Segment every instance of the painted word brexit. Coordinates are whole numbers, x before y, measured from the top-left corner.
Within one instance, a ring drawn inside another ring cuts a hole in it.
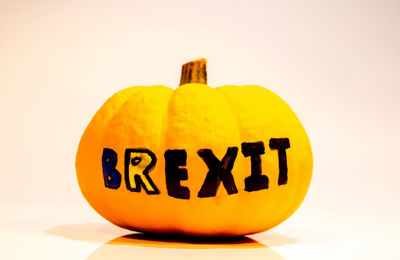
[[[221,182],[229,195],[238,193],[234,178],[231,172],[238,152],[238,147],[228,147],[226,153],[222,159],[218,159],[211,149],[201,149],[196,152],[208,167],[208,171],[201,188],[198,192],[197,196],[201,198],[214,197]],[[140,149],[125,149],[124,172],[126,187],[129,191],[138,192],[143,188],[147,194],[152,195],[161,193],[151,178],[149,174],[156,164],[157,159],[154,153],[147,149],[140,148]],[[187,156],[186,150],[182,149],[177,149],[173,150],[166,150],[164,154],[165,162],[165,172],[167,192],[169,196],[180,199],[190,199],[190,192],[189,188],[181,185],[181,181],[188,180],[188,171],[185,169]],[[245,191],[249,192],[268,189],[269,183],[268,176],[262,175],[261,160],[261,155],[265,153],[264,143],[260,141],[249,143],[245,142],[241,144],[241,151],[244,157],[250,157],[251,163],[251,175],[245,178]],[[122,178],[121,174],[116,168],[118,157],[117,153],[113,150],[109,148],[104,148],[102,156],[102,165],[105,188],[118,189],[121,184]],[[277,151],[279,162],[279,172],[278,185],[282,185],[287,184],[288,176],[286,149],[290,148],[290,143],[288,138],[271,138],[269,141],[269,148]]]

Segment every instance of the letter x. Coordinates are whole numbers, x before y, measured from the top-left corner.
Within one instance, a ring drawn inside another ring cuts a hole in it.
[[[225,155],[221,161],[216,158],[211,149],[202,149],[197,152],[206,164],[209,170],[207,174],[204,182],[197,196],[203,198],[206,197],[211,197],[216,196],[217,191],[221,180],[228,194],[234,194],[238,192],[231,172],[237,155],[238,149],[237,147],[229,147]]]

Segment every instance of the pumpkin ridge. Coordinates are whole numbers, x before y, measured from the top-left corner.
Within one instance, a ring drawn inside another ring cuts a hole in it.
[[[239,135],[239,139],[242,140],[243,140],[243,135],[242,130],[239,123],[239,118],[237,113],[233,108],[232,100],[228,97],[224,91],[221,91],[221,87],[236,88],[240,87],[241,86],[229,85],[225,85],[216,88],[213,90],[219,92],[224,99],[226,100],[229,105],[230,109],[232,112],[236,125],[237,131]],[[238,207],[240,202],[239,199],[238,201],[237,199],[235,203]],[[240,169],[236,170],[237,171],[242,171],[244,170],[242,166]],[[244,190],[245,189],[241,189],[240,192],[243,192]],[[250,234],[252,233],[251,231]]]
[[[83,159],[85,157],[80,155],[83,153],[84,154],[87,149],[87,143],[90,142],[91,134],[95,133],[99,139],[99,140],[103,140],[104,136],[104,130],[107,126],[109,121],[114,117],[112,116],[109,117],[103,122],[104,115],[110,114],[104,111],[115,105],[116,101],[119,97],[124,91],[135,91],[131,94],[128,94],[125,101],[117,105],[118,107],[124,104],[136,93],[135,88],[141,88],[141,86],[132,86],[119,91],[107,99],[99,109],[95,113],[88,125],[87,125],[79,143],[76,158],[76,165],[75,165],[78,181],[79,186],[83,185],[82,184],[82,180],[80,180],[78,172],[83,170],[80,165],[82,164],[79,158]],[[84,193],[85,189],[81,189],[81,191],[87,201],[95,210],[95,211],[101,215],[97,208],[92,205],[93,201],[87,198]],[[106,203],[102,206],[108,211],[109,207]],[[94,128],[99,122],[102,126]],[[88,195],[89,197],[92,195]]]
[[[275,97],[281,98],[268,89],[263,87],[252,85],[235,86],[233,85],[224,85],[215,89],[224,94],[232,107],[233,113],[236,117],[238,124],[239,132],[243,141],[245,139],[245,135],[242,131],[241,126],[239,122],[239,116],[237,110],[233,108],[234,101],[232,100],[235,99],[236,101],[236,96],[232,96],[230,97],[227,93],[231,91],[233,88],[237,90],[246,91],[244,90],[251,91],[248,87],[253,88],[262,89],[262,91],[266,91],[266,93],[271,94]],[[271,190],[275,189],[277,187],[271,187],[271,183],[270,186],[267,190],[265,196],[269,196],[269,206],[267,216],[276,209],[282,207],[279,205],[281,197],[271,196],[270,195]],[[263,172],[263,174],[269,176],[269,182],[273,181],[269,175],[268,172]],[[266,154],[264,154],[264,161],[266,156],[270,156],[267,148]],[[264,227],[259,230],[263,230],[273,228],[269,225],[267,228]],[[278,214],[283,216],[284,215],[282,211],[278,211]],[[275,226],[282,222],[280,222],[273,225]],[[265,142],[268,140],[258,140]],[[225,88],[225,90],[222,89]],[[256,232],[258,231],[253,231]]]
[[[217,194],[212,198],[199,198],[198,194],[207,174],[208,170],[207,166],[201,158],[196,153],[198,149],[211,148],[217,157],[221,160],[224,155],[228,146],[240,146],[240,136],[237,127],[237,123],[226,99],[222,96],[220,92],[215,92],[214,89],[205,84],[193,83],[185,84],[176,89],[168,103],[169,110],[165,144],[165,149],[186,149],[188,158],[187,164],[189,179],[187,183],[181,185],[190,187],[190,198],[197,201],[203,207],[204,203],[208,200],[213,204],[226,203],[223,205],[229,205],[228,208],[236,208],[232,206],[233,200],[237,200],[238,194],[227,194],[223,186],[219,187]],[[223,132],[218,128],[214,131],[211,126],[200,127],[200,129],[195,126],[199,123],[193,123],[193,118],[192,114],[200,116],[201,120],[207,124],[213,124],[213,118],[218,114],[221,119],[227,118],[227,122],[230,122],[230,134],[234,139],[225,138],[226,126],[217,121],[215,127],[221,126],[225,129]],[[187,124],[183,122],[188,122],[186,129],[182,129],[183,137],[191,134],[187,132],[187,128],[191,126],[193,131],[210,131],[211,136],[207,135],[203,140],[194,139],[192,145],[190,139],[185,139],[185,141],[173,140],[175,136],[181,136],[176,131],[181,129],[179,123]],[[187,230],[192,220],[190,214],[184,216],[178,215],[175,226],[183,231]],[[227,112],[226,116],[220,110],[212,110],[206,105],[196,103],[204,98],[206,93],[213,96],[208,101],[213,108],[220,108]],[[215,140],[215,135],[224,138],[219,141],[226,143],[213,148],[213,141],[209,142],[211,140]],[[211,228],[205,226],[201,227],[199,226],[198,230],[191,232],[196,234],[211,232],[206,230]],[[184,208],[189,206],[188,210],[182,211],[190,213],[193,206],[181,204],[182,206],[176,214]],[[234,171],[240,172],[238,161],[236,161]],[[234,177],[237,186],[239,180],[237,176]],[[196,182],[196,186],[191,186]],[[228,197],[230,202],[226,202]],[[243,189],[240,185],[239,190]],[[198,219],[196,221],[204,222]],[[192,165],[195,164],[197,168]]]
[[[158,85],[154,85],[152,86],[133,86],[141,88],[139,89],[130,95],[129,96],[126,100],[119,105],[118,109],[115,110],[113,116],[110,117],[104,125],[104,129],[107,129],[112,121],[116,116],[120,114],[120,110],[135,96],[138,96],[146,90],[146,88],[151,88],[155,86],[160,86]],[[114,214],[114,217],[119,221],[115,221],[115,222],[120,224],[118,225],[130,227],[131,225],[125,221],[124,222],[123,218],[119,218],[118,215]],[[109,200],[112,199],[106,196],[104,199],[107,201],[103,204],[109,209],[109,205],[113,205],[112,201]],[[101,136],[102,144],[105,137],[105,131],[103,131]]]
[[[171,105],[173,98],[174,94],[175,94],[177,89],[173,89],[173,91],[169,97],[169,98],[166,111],[166,115],[164,118],[164,131],[163,142],[161,146],[159,147],[164,147],[165,150],[167,146],[167,140],[168,132],[170,128],[170,115]],[[169,226],[165,228],[168,228],[174,230],[172,231],[178,233],[182,233],[184,230],[185,229],[180,226],[180,227],[173,226]],[[178,216],[179,214],[178,210],[176,208],[172,207],[171,207],[169,208],[169,212],[173,212],[173,215]],[[167,192],[167,188],[165,185],[165,192]]]

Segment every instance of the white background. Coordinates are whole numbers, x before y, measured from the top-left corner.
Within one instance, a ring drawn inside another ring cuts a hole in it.
[[[0,130],[1,140],[0,239],[1,259],[78,259],[169,258],[180,259],[212,257],[226,259],[400,259],[399,244],[400,191],[399,152],[400,40],[400,2],[396,1],[210,1],[153,1],[0,1]],[[120,238],[132,232],[117,228],[105,221],[92,210],[80,193],[75,174],[74,163],[78,142],[89,120],[105,100],[120,89],[134,85],[149,85],[162,84],[177,88],[182,63],[202,57],[208,58],[209,86],[255,84],[265,86],[280,95],[296,112],[309,134],[314,154],[314,174],[308,195],[299,210],[288,220],[273,230],[247,238],[236,243],[225,241],[218,243],[186,243],[182,241],[160,241],[140,237]]]

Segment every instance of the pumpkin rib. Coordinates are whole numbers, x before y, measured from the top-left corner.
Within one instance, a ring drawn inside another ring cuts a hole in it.
[[[275,97],[275,100],[282,105],[289,111],[292,118],[295,123],[296,129],[300,129],[303,131],[297,131],[300,133],[307,143],[305,150],[307,146],[310,148],[310,153],[309,157],[305,156],[304,158],[308,158],[311,159],[311,169],[309,170],[309,174],[303,174],[303,172],[297,171],[295,175],[292,175],[292,183],[301,183],[307,182],[307,185],[295,185],[289,189],[288,188],[284,197],[286,198],[286,203],[282,203],[279,208],[280,208],[280,212],[281,218],[273,223],[271,223],[271,228],[275,227],[287,219],[294,213],[304,200],[310,184],[312,175],[312,157],[311,146],[304,128],[299,118],[294,112],[288,103],[285,101],[275,93],[263,87],[248,85],[252,87],[259,89],[263,89],[263,91],[268,91],[268,94]],[[296,149],[297,155],[300,149]],[[279,200],[274,201],[279,204],[280,200]],[[308,169],[305,169],[304,172],[308,172]],[[271,207],[271,211],[276,205],[275,203],[274,207]],[[293,149],[293,142],[291,145]],[[310,178],[303,178],[308,176]],[[303,168],[302,166],[297,168]],[[304,151],[303,149],[300,150]],[[296,162],[299,163],[299,161]]]
[[[116,116],[119,115],[120,111],[134,96],[138,95],[149,87],[145,86],[134,86],[136,87],[131,87],[118,92],[111,97],[108,101],[108,105],[105,103],[99,111],[102,113],[107,112],[106,115],[112,115],[104,120],[98,117],[101,123],[100,127],[96,127],[96,131],[100,133],[99,136],[99,140],[103,140],[99,143],[103,144],[104,142],[106,131],[109,127],[109,125]],[[113,223],[118,223],[122,226],[130,226],[122,219],[118,217],[121,215],[116,214],[112,214],[112,217],[110,217],[110,214],[106,214],[108,220]],[[100,208],[107,212],[112,212],[115,210],[110,210],[110,204],[112,208],[112,204],[111,197],[103,196],[102,206],[98,208]],[[122,98],[125,100],[120,100],[122,91],[133,91],[129,94]],[[120,160],[124,157],[120,155]],[[113,111],[104,111],[111,109]],[[103,147],[99,147],[102,149]],[[119,102],[116,104],[114,103]]]
[[[164,130],[165,128],[165,133],[163,142],[162,146],[167,150],[168,145],[167,144],[168,133],[170,128],[170,123],[171,105],[173,98],[176,93],[177,89],[174,89],[172,94],[170,96],[168,102],[165,121],[164,123],[165,125]],[[172,223],[168,223],[164,228],[163,230],[169,230],[169,233],[176,234],[184,233],[184,229],[181,225],[179,228],[176,224]],[[181,215],[179,211],[180,209],[176,207],[170,207],[169,210],[169,214],[171,214],[175,216],[177,220],[181,217]],[[166,186],[164,191],[168,193],[167,188]]]
[[[139,95],[140,92],[142,92],[144,87],[142,87],[136,91],[125,100],[115,111],[105,124],[105,129],[107,129],[112,121],[116,116],[120,114],[120,111],[134,96]],[[122,214],[113,214],[112,218],[109,217],[109,214],[107,214],[108,218],[107,219],[111,222],[115,224],[117,223],[119,226],[127,228],[129,225],[124,219]],[[108,211],[110,212],[118,212],[118,208],[116,211],[113,207],[112,198],[108,196],[104,196],[104,201],[103,205],[106,205],[108,209],[112,208],[113,209]],[[102,142],[103,144],[105,137],[105,131],[103,131]]]
[[[89,199],[89,198],[93,196],[90,189],[83,189],[82,186],[85,181],[80,178],[85,177],[90,178],[90,176],[82,175],[78,174],[79,171],[93,172],[93,169],[85,170],[86,166],[91,166],[87,164],[82,162],[81,163],[81,159],[87,159],[87,157],[80,155],[87,152],[90,159],[91,153],[86,151],[86,150],[91,148],[89,144],[91,140],[98,138],[95,144],[97,145],[104,137],[104,131],[109,121],[116,115],[109,110],[114,106],[114,113],[116,109],[117,110],[130,99],[130,97],[136,93],[142,86],[132,86],[119,91],[107,99],[103,105],[98,109],[92,119],[87,126],[82,136],[80,141],[79,146],[76,157],[76,170],[78,179],[78,183],[81,187],[81,191],[86,200],[95,210],[99,215],[104,215],[100,213],[100,209],[108,211],[109,207],[107,203],[102,204],[102,207],[96,207],[92,205],[98,201]],[[132,91],[133,93],[123,96],[124,92]],[[126,100],[122,102],[119,102],[121,98]],[[85,169],[81,169],[82,166]]]
[[[233,88],[234,89],[239,90],[237,89],[244,90],[245,86],[228,85],[225,85],[215,88],[215,90],[221,93],[228,101],[235,116],[235,117],[241,138],[242,142],[243,140],[250,141],[265,141],[263,140],[246,140],[245,135],[243,132],[239,118],[239,116],[236,110],[234,107],[233,101],[231,97],[227,95],[227,92],[231,92]],[[259,232],[255,230],[250,230],[246,233],[249,234],[253,234]],[[268,191],[266,195],[271,198],[271,197]],[[269,208],[271,212],[274,208],[273,207],[269,207]],[[273,199],[273,202],[277,203],[277,199]],[[264,227],[259,230],[265,230],[266,228]],[[247,192],[244,190],[243,188],[243,192]],[[264,191],[260,191],[258,192],[262,192]]]
[[[177,89],[173,89],[173,91],[171,95],[169,97],[167,106],[166,115],[164,123],[164,137],[161,146],[165,148],[166,151],[167,144],[166,146],[170,122],[170,115],[171,105],[172,101]],[[165,229],[167,230],[169,229],[171,233],[181,233],[181,230],[175,227],[170,222],[169,225],[165,225]],[[169,212],[170,214],[173,210],[175,216],[179,217],[179,210],[176,209],[178,208],[172,207],[169,208]],[[165,192],[167,192],[167,187],[165,187]]]
[[[177,204],[177,208],[173,209],[178,213],[177,219],[183,220],[175,227],[179,228],[178,232],[183,233],[188,230],[191,225],[197,227],[188,233],[193,235],[210,234],[212,230],[206,231],[214,225],[217,227],[216,221],[221,221],[221,219],[210,220],[206,225],[196,224],[192,222],[203,223],[205,219],[201,220],[197,217],[193,220],[192,210],[197,210],[204,207],[203,217],[213,213],[207,211],[205,205],[224,203],[228,212],[235,207],[232,205],[237,198],[238,194],[227,195],[222,183],[218,190],[217,195],[211,198],[198,198],[198,193],[208,171],[208,169],[204,162],[197,154],[197,149],[210,148],[213,150],[217,158],[221,159],[226,152],[227,146],[236,145],[240,140],[236,122],[231,111],[222,105],[225,100],[223,96],[208,86],[203,84],[193,83],[182,85],[176,89],[169,103],[168,123],[165,144],[165,150],[170,149],[186,149],[187,153],[187,163],[189,179],[181,184],[190,187],[190,200],[196,201],[197,204],[188,204],[184,206]],[[229,128],[225,124],[214,120],[217,118],[230,125],[232,120],[236,130]],[[207,96],[210,105],[206,105],[201,101]],[[174,133],[179,130],[181,141]],[[223,129],[212,127],[216,124],[223,127]],[[236,136],[234,141],[227,136]],[[213,214],[222,214],[219,209]],[[217,230],[213,232],[223,233],[223,230]],[[185,139],[190,135],[194,137],[190,139]],[[215,143],[216,147],[209,146]],[[172,198],[174,204],[177,200]],[[237,166],[235,161],[234,171]],[[236,183],[240,180],[235,178]],[[224,114],[226,110],[229,114]],[[183,211],[185,216],[181,215]],[[224,232],[229,233],[226,229]]]
[[[277,211],[277,209],[281,209],[282,194],[278,194],[278,195],[275,194],[271,195],[271,191],[272,191],[278,187],[273,186],[271,182],[274,180],[270,178],[270,183],[271,183],[267,194],[270,199],[269,200],[269,206],[267,211],[265,211],[265,215],[271,215],[271,212],[275,212],[273,215],[274,218],[279,219],[279,223],[278,224],[285,220],[287,218],[284,218],[281,210]],[[255,88],[259,90],[263,89],[261,90],[280,99],[280,97],[279,97],[272,92],[265,88],[259,87],[255,87],[252,85],[246,85],[241,87],[246,88]],[[275,226],[270,224],[266,227],[262,228],[268,230],[274,227]],[[266,147],[266,151],[265,157],[268,156],[268,152],[267,152],[270,148]],[[267,144],[268,140],[265,140],[266,144]],[[284,199],[287,198],[285,195]],[[269,136],[272,137],[274,136]],[[267,174],[269,173],[264,173]]]
[[[307,192],[310,182],[310,180],[304,179],[305,175],[301,172],[297,171],[295,175],[290,178],[292,179],[291,183],[295,183],[308,182],[308,185],[297,185],[291,186],[291,188],[286,190],[286,194],[279,194],[285,198],[286,198],[285,203],[280,203],[282,201],[279,199],[275,200],[275,205],[270,208],[270,212],[279,203],[279,212],[281,217],[270,225],[269,229],[274,227],[278,225],[291,216],[300,205],[305,198],[305,194],[303,191]],[[280,97],[275,93],[267,89],[256,86],[252,86],[252,87],[260,89],[267,91],[269,95],[273,96],[275,100],[286,108],[290,114],[297,127],[303,130],[302,132],[303,138],[307,141],[309,148],[310,146],[307,136],[303,127],[300,120],[288,104]],[[296,153],[298,153],[299,149],[296,149]],[[311,175],[311,169],[310,174]]]
[[[284,197],[286,199],[286,203],[281,203],[279,212],[281,217],[273,223],[271,223],[270,229],[278,225],[291,216],[301,204],[305,197],[311,180],[311,176],[312,168],[309,173],[310,178],[304,178],[308,174],[305,175],[301,172],[297,171],[296,174],[291,176],[292,182],[290,183],[294,183],[309,182],[305,185],[295,185],[288,189]],[[286,107],[289,112],[290,110],[291,117],[296,119],[292,121],[295,122],[297,129],[303,129],[300,132],[303,137],[307,142],[309,147],[311,148],[307,135],[303,126],[300,120],[288,104],[280,97],[275,93],[267,89],[263,88],[261,89],[268,91],[269,94],[275,97],[276,101]],[[270,211],[275,207],[277,203],[280,203],[280,200],[275,200],[276,204],[270,208]],[[262,87],[254,86],[252,87],[257,87],[260,89]],[[298,153],[299,149],[296,149],[296,153]],[[310,157],[312,161],[312,153]]]
[[[112,129],[111,125],[114,119],[118,121],[123,111],[129,104],[131,102],[136,105],[135,98],[138,102],[142,100],[142,98],[147,97],[149,93],[156,91],[157,93],[157,88],[165,90],[170,90],[172,95],[173,89],[166,86],[158,85],[150,86],[144,87],[133,94],[119,109],[115,114],[115,115],[108,123],[106,129]],[[141,230],[143,227],[136,226],[134,227],[130,224],[123,220],[126,216],[123,214],[124,210],[117,206],[114,211],[113,217],[116,216],[123,216],[117,220],[119,220],[118,224],[119,223],[123,223],[123,225],[135,230]],[[156,122],[160,118],[145,118],[149,115],[145,114],[139,114],[139,118]],[[158,146],[152,147],[146,147],[155,152],[162,148],[159,143]],[[131,110],[130,106],[128,111],[127,109],[127,114],[130,115],[137,113],[137,110]],[[124,132],[124,136],[127,137],[126,141],[130,142],[131,138],[136,138],[136,136],[125,136],[128,134]],[[156,167],[162,162],[162,158],[158,158]],[[124,147],[127,148],[142,148],[142,146],[135,145],[135,147]],[[152,107],[156,110],[160,107],[156,104]],[[166,110],[162,114],[165,118],[167,115]],[[150,140],[154,140],[154,136],[149,136]],[[109,201],[113,198],[112,197],[105,198]],[[122,210],[121,214],[115,214],[115,212],[118,212]],[[161,183],[157,183],[158,188],[160,188]],[[140,105],[138,105],[133,108],[140,108]],[[130,125],[128,129],[135,126],[134,125]],[[124,186],[124,192],[128,192]],[[139,196],[143,196],[145,194],[138,194]],[[137,200],[140,201],[140,199],[136,197]],[[164,139],[161,136],[160,140]],[[153,174],[157,171],[152,171]],[[163,132],[161,129],[161,135]],[[118,138],[121,135],[117,135]],[[108,203],[112,205],[114,203]],[[117,115],[119,118],[116,118]],[[162,128],[165,130],[165,127]],[[142,126],[139,128],[143,128]],[[131,205],[127,206],[130,207]],[[123,172],[120,173],[123,174]],[[153,177],[154,181],[154,175]]]
[[[220,86],[214,89],[216,91],[220,93],[227,102],[228,103],[233,114],[235,119],[237,128],[239,133],[240,139],[241,140],[243,141],[244,140],[242,130],[240,126],[239,119],[239,117],[236,111],[233,107],[233,105],[232,101],[228,95],[221,89],[224,88],[238,88],[243,86],[227,85],[223,85],[225,86]],[[257,232],[250,231],[246,231],[245,235],[256,233]],[[237,206],[239,206],[238,208],[240,208],[240,205],[239,205],[240,201],[238,199],[236,202]],[[245,172],[242,165],[241,169],[239,169],[242,173]],[[240,192],[244,192],[246,191],[242,188]],[[240,227],[245,229],[247,228],[245,227]],[[240,155],[241,154],[237,155],[240,156]]]
[[[270,192],[278,187],[273,185],[268,189],[267,196],[269,197],[268,202],[269,203],[268,210],[264,215],[271,215],[270,213],[274,211],[273,217],[278,220],[274,223],[268,226],[269,229],[277,225],[290,216],[295,211],[291,211],[291,209],[295,204],[297,207],[302,203],[297,199],[301,185],[292,187],[286,190],[285,194],[281,193],[277,194],[275,192],[273,197]],[[233,101],[231,98],[235,97],[237,103],[241,103],[245,94],[249,92],[252,93],[255,91],[262,92],[255,98],[263,98],[268,97],[267,99],[276,104],[279,104],[295,116],[294,112],[290,108],[286,102],[273,92],[265,88],[253,85],[235,86],[226,85],[216,88],[216,89],[224,94],[230,102],[235,115],[238,115],[236,109],[234,109]],[[298,179],[301,174],[298,173],[291,177],[294,183],[303,181]],[[242,138],[245,138],[242,129],[241,123],[238,124]],[[270,156],[270,153],[267,147],[265,156]],[[235,90],[239,92],[235,94],[229,95],[226,93],[231,93]],[[301,124],[296,116],[296,120]],[[275,180],[270,178],[270,182]],[[285,201],[290,203],[281,203]],[[264,109],[264,105],[260,108]],[[268,176],[268,172],[264,174]],[[238,122],[243,122],[238,119]],[[259,141],[258,139],[253,141]],[[266,142],[268,140],[262,140]]]

